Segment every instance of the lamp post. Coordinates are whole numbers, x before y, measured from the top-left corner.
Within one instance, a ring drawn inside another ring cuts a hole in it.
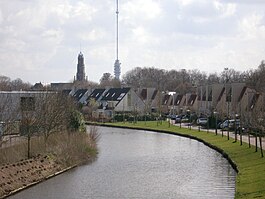
[[[104,106],[103,109],[102,119],[102,123],[104,123],[105,114],[106,106]]]
[[[191,131],[191,112],[188,108],[187,112],[189,115],[189,128]]]
[[[180,127],[181,129],[182,116],[180,116]],[[181,114],[179,115],[182,115],[183,108],[180,108],[180,112]]]
[[[214,111],[215,119],[215,133],[217,136],[217,120],[218,112],[216,111]]]
[[[229,105],[230,105],[229,103],[231,99],[231,95],[230,90],[228,93],[228,84],[229,80],[228,75],[228,68],[224,68],[226,76],[225,84],[226,86],[225,85],[226,94],[227,110],[228,123],[227,134],[227,138],[229,141],[229,121],[230,117],[228,116],[230,116],[229,112],[230,110],[228,109],[230,109]],[[227,96],[228,95],[230,96]]]
[[[261,157],[264,157],[263,153],[262,144],[262,140],[261,133],[263,133],[259,131],[259,137],[260,145]],[[263,118],[258,118],[259,127],[260,125],[261,127],[264,121]],[[256,142],[256,146],[257,148],[257,144]]]
[[[237,128],[237,119],[239,116],[239,114],[235,114],[234,129],[235,127],[235,142],[237,142],[237,134],[239,127],[240,129],[240,124]]]
[[[172,96],[173,99],[172,104],[172,113],[174,119],[175,117],[175,102],[174,95],[177,93],[175,92],[171,92],[167,93],[171,96]],[[170,127],[171,118],[169,118],[169,125]]]

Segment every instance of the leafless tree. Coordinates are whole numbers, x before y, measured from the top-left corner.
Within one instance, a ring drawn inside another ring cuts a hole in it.
[[[252,119],[252,126],[253,126],[255,130],[256,148],[256,152],[257,150],[257,136],[259,137],[261,153],[261,154],[263,158],[262,143],[262,138],[264,134],[265,130],[265,112],[264,107],[265,103],[264,96],[262,95],[260,95],[260,98],[261,102],[258,107],[254,107],[256,108],[253,110]]]
[[[209,73],[207,80],[207,84],[221,83],[220,82],[220,75],[219,77],[217,73],[211,73],[210,75]]]
[[[12,91],[26,90],[30,90],[32,86],[30,83],[27,83],[23,82],[20,78],[16,78],[18,79],[13,80],[10,82],[10,86]]]
[[[0,76],[0,90],[5,91],[3,90],[7,91],[12,89],[10,87],[10,83],[11,79],[8,77],[4,76]]]
[[[50,136],[51,135],[58,132],[67,130],[66,129],[70,119],[71,111],[75,109],[75,105],[72,99],[69,97],[61,93],[56,93],[46,92],[41,94],[40,98],[36,103],[36,122],[38,133],[40,133],[44,136],[45,144]]]
[[[86,106],[82,107],[82,113],[84,114],[85,118],[89,120],[93,119],[93,111],[94,113],[97,109],[99,105],[97,101],[93,98],[91,98]]]
[[[9,91],[14,90],[12,91],[26,90],[30,90],[30,89],[32,85],[30,83],[26,83],[22,81],[22,80],[18,78],[14,80],[12,80],[8,77],[4,76],[0,76],[0,90],[5,91]]]
[[[31,139],[36,132],[37,128],[37,122],[35,109],[36,107],[35,98],[30,96],[31,97],[21,97],[20,100],[20,104],[21,120],[20,133],[27,138],[27,146],[28,158],[32,157],[31,156]]]
[[[121,87],[121,82],[113,77],[110,73],[103,73],[103,75],[100,80],[100,84],[99,86],[103,88],[105,88],[107,86],[114,87],[118,88]]]

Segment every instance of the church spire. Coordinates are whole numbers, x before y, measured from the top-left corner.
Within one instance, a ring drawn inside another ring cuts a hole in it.
[[[76,75],[76,81],[83,81],[87,80],[85,78],[85,70],[84,57],[81,51],[80,52],[78,56],[77,72]]]

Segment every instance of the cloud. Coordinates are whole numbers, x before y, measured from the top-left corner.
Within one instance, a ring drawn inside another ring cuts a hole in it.
[[[225,4],[220,2],[221,1],[214,1],[214,5],[217,10],[221,13],[221,17],[228,17],[234,15],[236,11],[236,4],[234,3],[229,3]]]
[[[239,24],[239,29],[241,33],[240,36],[248,40],[254,40],[265,39],[265,30],[264,15],[258,14],[252,13],[254,14],[248,15],[241,20]]]
[[[125,20],[128,19],[132,19],[131,16],[137,17],[136,18],[137,20],[142,19],[144,19],[144,21],[148,20],[153,19],[159,16],[161,12],[160,4],[156,1],[152,0],[147,0],[143,1],[139,0],[128,0],[130,1],[126,1],[122,6],[122,11],[123,17],[121,17]]]
[[[119,45],[122,74],[136,66],[155,66],[167,69],[192,68],[197,67],[205,71],[221,71],[225,67],[235,67],[235,69],[246,69],[257,66],[264,57],[265,51],[264,1],[208,0],[129,0],[120,2],[119,27]],[[80,45],[85,58],[86,70],[90,80],[98,81],[104,72],[113,73],[113,67],[115,59],[116,9],[115,1],[111,0],[96,1],[92,0],[0,0],[0,56],[1,74],[15,78],[19,77],[32,83],[42,81],[48,82],[61,81],[68,81],[72,79],[76,72],[77,56],[80,49]]]

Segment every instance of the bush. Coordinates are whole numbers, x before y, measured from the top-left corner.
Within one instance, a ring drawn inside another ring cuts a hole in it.
[[[82,113],[76,110],[75,110],[71,112],[69,124],[69,128],[72,132],[73,131],[85,132],[86,130],[84,117],[83,117]]]

